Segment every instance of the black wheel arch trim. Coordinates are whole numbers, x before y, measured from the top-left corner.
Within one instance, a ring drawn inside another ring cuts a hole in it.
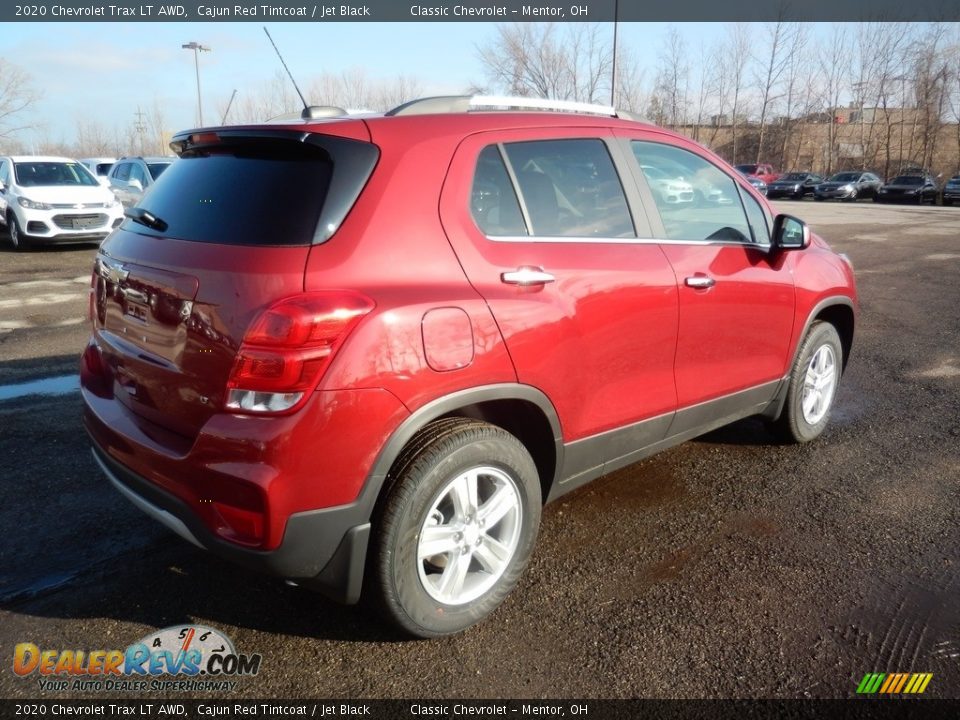
[[[803,342],[812,325],[823,311],[831,307],[842,306],[849,308],[854,316],[854,326],[856,322],[856,305],[852,298],[842,295],[834,295],[822,299],[816,303],[808,315],[802,330],[798,335],[795,347],[784,377],[772,403],[762,415],[767,418],[775,420],[779,417],[785,404],[789,385],[789,378],[800,352]],[[843,357],[843,367],[845,367],[848,357]]]
[[[391,435],[380,451],[367,478],[358,501],[372,510],[391,467],[403,449],[419,430],[432,421],[468,406],[494,401],[524,401],[532,404],[540,410],[549,424],[555,448],[556,459],[554,475],[550,482],[557,482],[563,459],[563,441],[559,417],[553,405],[546,395],[535,387],[518,383],[501,383],[476,387],[454,392],[427,403],[411,413]]]

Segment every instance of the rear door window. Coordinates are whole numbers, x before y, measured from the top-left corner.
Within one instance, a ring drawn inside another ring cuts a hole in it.
[[[523,204],[527,211],[530,235],[547,236],[623,238],[636,236],[622,185],[606,146],[601,139],[566,139],[512,143],[503,146],[516,178]]]
[[[487,146],[479,155],[471,193],[471,213],[479,228],[489,237],[514,236],[593,238],[624,238],[637,237],[620,179],[604,142],[599,139],[563,139],[521,142]]]

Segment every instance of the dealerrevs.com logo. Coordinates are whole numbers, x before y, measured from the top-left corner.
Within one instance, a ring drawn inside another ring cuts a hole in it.
[[[15,674],[24,678],[36,677],[40,689],[51,691],[109,691],[113,692],[180,691],[232,691],[239,682],[236,678],[257,675],[263,657],[259,654],[237,654],[232,641],[220,631],[200,625],[170,626],[150,634],[122,650],[42,649],[32,642],[18,643],[14,649],[13,668]]]

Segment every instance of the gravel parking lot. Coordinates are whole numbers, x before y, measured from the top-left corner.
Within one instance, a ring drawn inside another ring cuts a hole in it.
[[[456,638],[411,642],[395,636],[359,609],[339,607],[305,591],[223,564],[168,533],[109,489],[90,456],[75,392],[0,400],[0,529],[0,697],[106,697],[111,693],[53,693],[13,674],[10,661],[15,643],[32,642],[43,648],[120,649],[156,629],[191,621],[216,628],[232,638],[239,651],[264,655],[259,675],[240,680],[232,697],[450,697],[851,697],[866,672],[933,672],[926,697],[960,698],[960,262],[960,209],[777,201],[780,210],[798,215],[854,261],[863,305],[853,351],[832,424],[821,440],[805,446],[777,446],[758,421],[743,421],[608,476],[547,509],[532,564],[515,592],[489,621]],[[0,386],[72,373],[86,338],[86,289],[95,249],[77,248],[14,254],[0,241]]]

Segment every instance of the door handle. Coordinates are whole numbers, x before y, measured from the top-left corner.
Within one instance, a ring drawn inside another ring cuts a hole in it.
[[[715,280],[710,277],[697,275],[699,276],[693,276],[685,278],[685,284],[689,287],[700,289],[704,289],[709,288],[715,285]]]
[[[522,266],[513,271],[505,272],[501,274],[501,279],[503,283],[524,286],[528,286],[541,285],[555,281],[555,277],[551,274],[538,267],[528,266]]]

